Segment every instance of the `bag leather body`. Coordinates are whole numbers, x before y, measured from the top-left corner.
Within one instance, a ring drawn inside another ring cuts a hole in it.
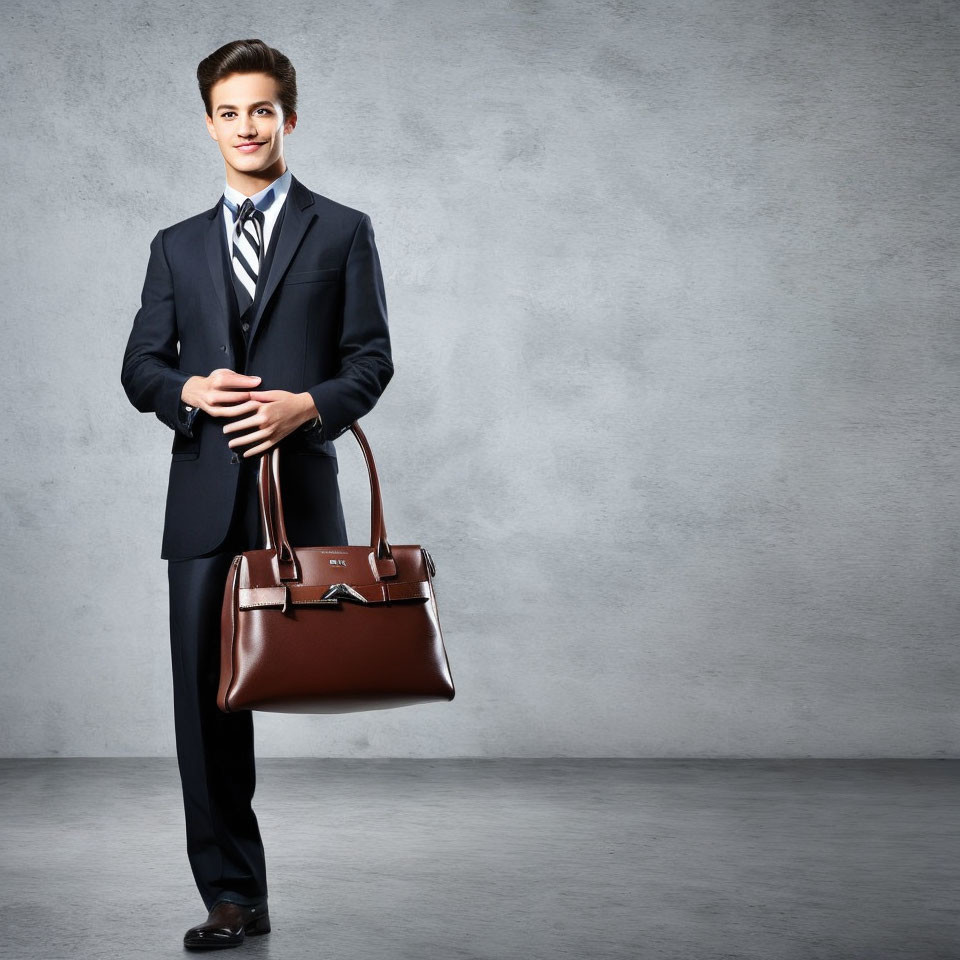
[[[221,664],[218,705],[223,713],[246,709],[294,713],[332,713],[389,708],[454,698],[455,690],[443,642],[433,585],[435,566],[429,552],[418,545],[392,545],[387,542],[378,477],[369,444],[356,421],[350,425],[365,455],[371,489],[371,533],[369,546],[323,545],[293,548],[287,538],[280,485],[279,446],[261,456],[259,479],[260,509],[265,548],[236,555],[225,582],[221,618]]]

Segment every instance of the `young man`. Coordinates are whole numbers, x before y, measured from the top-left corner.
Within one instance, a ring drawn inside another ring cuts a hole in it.
[[[263,547],[256,480],[260,455],[278,445],[280,449],[281,486],[288,536],[293,546],[347,543],[333,440],[372,409],[393,375],[383,280],[370,216],[311,191],[292,176],[284,160],[284,137],[296,128],[296,74],[287,57],[258,39],[227,43],[201,62],[197,72],[209,132],[224,157],[226,178],[223,196],[208,210],[160,230],[153,239],[142,295],[123,359],[121,381],[129,401],[141,412],[152,412],[174,432],[161,554],[168,564],[175,730],[185,812],[188,859],[209,917],[184,935],[185,946],[201,948],[238,945],[246,935],[270,931],[264,851],[252,802],[255,783],[252,712],[222,713],[217,706],[221,602],[227,569],[236,552]]]

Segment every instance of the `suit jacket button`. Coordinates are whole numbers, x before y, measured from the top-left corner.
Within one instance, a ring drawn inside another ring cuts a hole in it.
[[[231,459],[231,463],[235,464],[240,462],[239,457],[239,456],[235,451],[232,455]]]

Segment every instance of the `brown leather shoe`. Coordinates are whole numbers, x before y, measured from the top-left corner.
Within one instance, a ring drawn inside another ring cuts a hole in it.
[[[268,933],[271,929],[267,905],[263,904],[248,906],[227,901],[219,901],[210,909],[207,921],[188,930],[184,936],[183,942],[185,947],[191,949],[208,949],[238,946],[243,943],[245,935],[258,935]]]

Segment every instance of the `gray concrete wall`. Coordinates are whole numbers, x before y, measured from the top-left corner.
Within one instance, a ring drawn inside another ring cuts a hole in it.
[[[437,560],[436,594],[458,694],[453,703],[340,717],[256,715],[260,756],[956,756],[960,563],[957,93],[960,7],[938,2],[405,3],[261,4],[4,3],[2,57],[6,108],[3,350],[4,416],[0,753],[11,756],[173,754],[165,563],[158,556],[170,438],[168,428],[129,406],[119,384],[120,363],[155,230],[210,206],[222,189],[223,160],[204,130],[195,64],[225,40],[258,35],[291,55],[300,75],[300,122],[286,149],[289,168],[312,189],[371,213],[385,272],[397,375],[364,426],[378,460],[391,539],[425,544]],[[368,503],[359,451],[349,435],[337,442],[352,543],[367,537]]]

